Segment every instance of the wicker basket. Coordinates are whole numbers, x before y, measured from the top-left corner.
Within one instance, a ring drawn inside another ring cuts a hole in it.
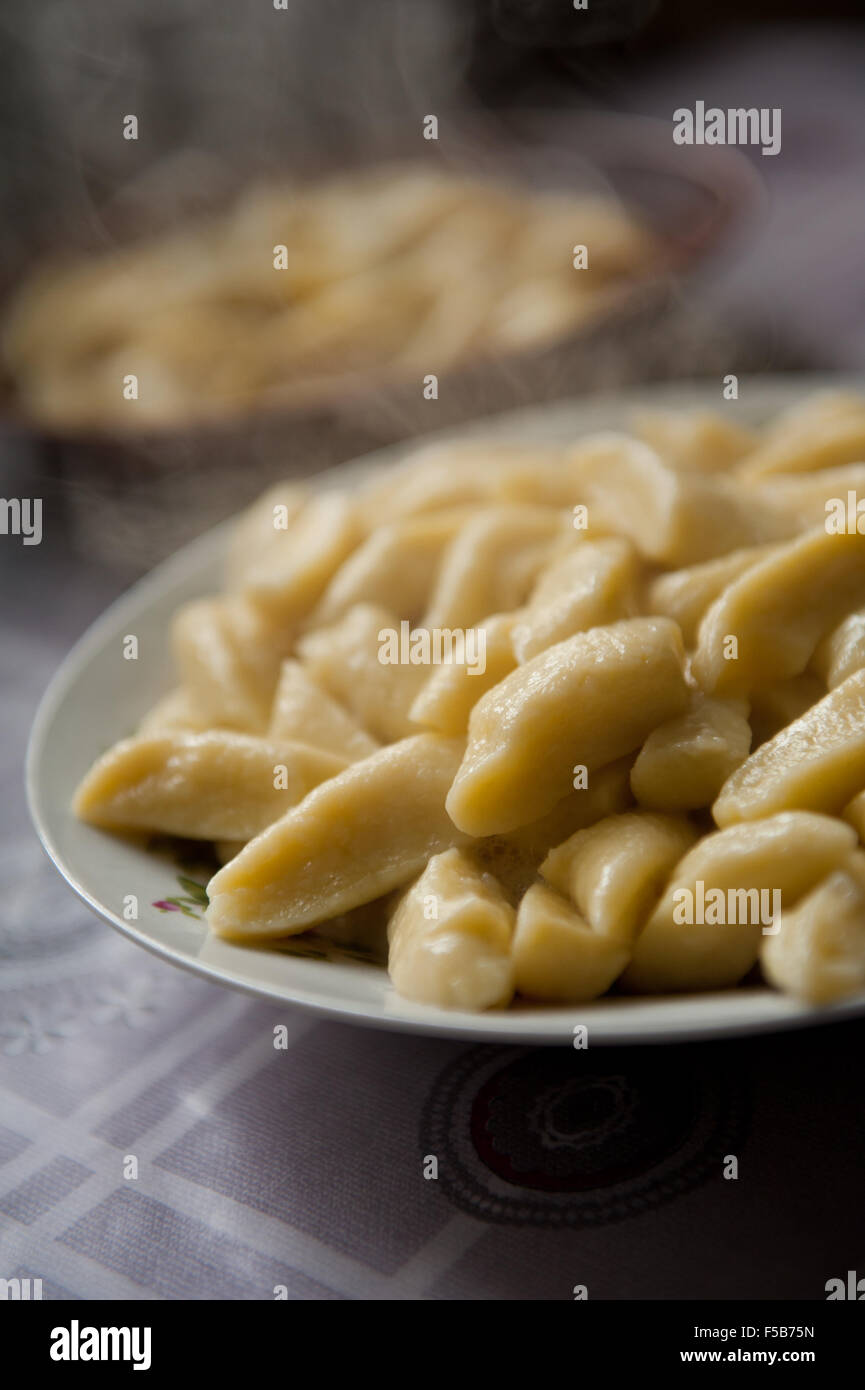
[[[307,475],[374,448],[512,408],[647,381],[694,375],[768,365],[760,349],[749,363],[717,325],[701,322],[688,305],[689,281],[741,228],[761,196],[746,160],[731,150],[674,150],[668,123],[606,116],[548,118],[524,113],[506,130],[478,131],[460,141],[458,160],[445,161],[462,172],[496,173],[532,186],[613,189],[656,233],[662,251],[652,280],[620,285],[591,320],[565,339],[519,355],[471,361],[440,377],[438,399],[425,400],[420,381],[367,376],[337,381],[326,398],[193,428],[48,434],[20,419],[15,423],[39,437],[46,480],[59,486],[75,548],[132,578],[196,534],[240,508],[276,477]],[[14,394],[7,398],[7,415],[15,419]],[[117,221],[129,226],[129,209]]]

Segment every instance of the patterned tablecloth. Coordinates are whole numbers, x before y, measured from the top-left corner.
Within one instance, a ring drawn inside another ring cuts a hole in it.
[[[590,1298],[822,1298],[826,1280],[864,1266],[861,1176],[865,1152],[860,1079],[865,1023],[744,1041],[624,1050],[530,1049],[468,1045],[357,1029],[260,1003],[186,975],[140,951],[89,915],[45,859],[28,822],[21,789],[24,740],[40,693],[73,639],[116,591],[117,580],[70,553],[50,483],[43,480],[46,507],[44,544],[28,549],[5,537],[1,546],[3,729],[0,763],[0,1278],[41,1278],[45,1298],[201,1299],[344,1298],[571,1299],[575,1285],[586,1285]],[[4,495],[21,495],[28,460],[8,445],[0,478]],[[288,1027],[287,1050],[272,1046],[277,1022]],[[738,1158],[738,1179],[723,1177],[728,1155]]]

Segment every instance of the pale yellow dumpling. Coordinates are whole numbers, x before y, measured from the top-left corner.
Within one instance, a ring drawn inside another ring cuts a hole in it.
[[[302,664],[295,660],[286,660],[282,666],[270,716],[269,737],[298,740],[332,752],[347,762],[358,761],[376,751],[380,745],[345,708],[314,682]]]
[[[685,817],[663,815],[646,811],[634,811],[611,816],[575,834],[548,854],[539,871],[546,881],[571,900],[596,932],[630,947],[658,899],[672,871],[697,839],[697,832]]]
[[[512,637],[515,614],[494,615],[477,626],[474,636],[475,660],[444,664],[434,668],[410,707],[409,718],[412,723],[455,736],[465,735],[471,711],[480,698],[508,675],[516,665]],[[476,656],[482,651],[482,663]]]
[[[729,776],[744,762],[750,750],[751,728],[747,718],[748,706],[744,701],[714,699],[697,696],[686,712],[660,725],[650,733],[638,755],[631,774],[631,786],[637,801],[645,807],[663,811],[696,810],[712,802]]]
[[[720,826],[761,818],[778,811],[797,808],[839,813],[848,801],[865,786],[865,668],[850,677],[767,742],[761,745],[729,778],[712,808],[715,819]]]
[[[820,639],[851,609],[865,604],[865,535],[835,536],[820,528],[769,554],[731,584],[708,610],[701,624],[693,664],[694,677],[707,693],[742,695],[770,682],[798,674],[805,669]]]
[[[444,801],[462,752],[462,742],[423,733],[384,748],[333,777],[250,843],[209,882],[208,922],[220,936],[287,936],[381,896],[415,876],[433,855],[463,839],[446,814]]]
[[[630,951],[621,941],[595,931],[566,898],[544,883],[529,888],[519,905],[512,951],[516,989],[520,994],[545,1001],[574,1002],[594,999],[606,992],[626,965]]]
[[[621,983],[632,992],[716,989],[737,984],[757,961],[764,929],[774,929],[779,911],[784,911],[844,860],[855,846],[855,833],[843,821],[802,812],[789,812],[750,824],[718,831],[700,840],[678,864],[655,910],[638,937]]]
[[[639,571],[636,552],[630,543],[620,538],[608,538],[595,541],[587,540],[566,551],[542,573],[525,607],[515,618],[512,636],[514,654],[519,662],[525,662],[552,645],[590,628],[609,624],[636,614]]]
[[[465,852],[455,847],[432,857],[420,877],[400,901],[388,925],[389,950],[388,969],[396,989],[406,998],[447,1008],[482,1009],[507,1005],[515,989],[511,947],[515,913],[493,876],[482,872]]]
[[[865,989],[865,852],[855,852],[840,866],[824,879],[790,911],[782,915],[778,932],[764,939],[761,950],[761,967],[769,982],[810,1004],[823,1005],[837,1001]]]
[[[358,604],[332,625],[306,634],[296,646],[309,677],[344,705],[374,739],[386,742],[415,733],[409,711],[428,676],[428,667],[408,662],[389,663],[381,658],[387,654],[391,634],[400,634],[400,622],[392,612],[372,604]]]
[[[577,765],[592,771],[638,747],[654,725],[684,710],[689,700],[679,628],[667,619],[640,618],[580,634],[549,649],[517,669],[477,703],[470,716],[467,752],[448,796],[447,808],[456,826],[470,834],[481,835],[509,831],[543,815],[569,791]]]
[[[79,817],[104,828],[153,831],[204,840],[250,839],[301,800],[309,790],[340,772],[346,765],[345,759],[304,744],[253,737],[228,731],[213,730],[202,733],[167,733],[135,737],[117,744],[93,765],[76,792],[74,808]]]

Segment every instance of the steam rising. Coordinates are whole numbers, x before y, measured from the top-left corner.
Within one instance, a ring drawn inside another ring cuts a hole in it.
[[[274,10],[272,0],[75,0],[42,0],[3,17],[7,56],[8,145],[3,166],[4,200],[15,205],[15,229],[6,229],[3,249],[6,265],[37,243],[96,245],[122,230],[165,224],[182,212],[214,203],[254,177],[277,170],[308,174],[389,155],[419,153],[422,115],[452,111],[459,105],[472,14],[453,0],[409,4],[396,0],[359,4],[344,0],[291,0],[286,10]],[[122,120],[129,112],[139,116],[139,140],[122,139]]]

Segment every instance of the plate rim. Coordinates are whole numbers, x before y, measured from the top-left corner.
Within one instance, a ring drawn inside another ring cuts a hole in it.
[[[464,1041],[534,1045],[571,1044],[573,1034],[565,1032],[561,1014],[566,1007],[578,1023],[580,1009],[599,1011],[588,1025],[590,1046],[623,1046],[672,1044],[780,1032],[851,1020],[865,1014],[865,994],[822,1007],[807,1006],[766,987],[755,989],[749,996],[764,1007],[753,1016],[709,1017],[704,1023],[664,1018],[677,1004],[737,997],[737,990],[638,997],[632,1007],[658,1014],[658,1025],[615,1010],[604,1024],[602,1002],[475,1013],[450,1011],[404,1001],[404,1009],[392,1013],[359,1000],[329,1002],[316,991],[248,979],[167,943],[112,911],[85,887],[55,841],[43,807],[42,762],[51,728],[67,696],[128,611],[137,613],[215,560],[237,520],[234,516],[187,542],[124,590],[91,622],[61,660],[39,700],[27,740],[24,771],[27,809],[43,850],[65,882],[94,915],[149,953],[196,976],[256,998],[347,1024]],[[341,463],[321,473],[297,478],[318,492],[398,463],[424,446],[470,437],[521,434],[527,437],[552,419],[578,417],[612,412],[620,418],[625,411],[653,405],[708,407],[712,380],[698,379],[653,383],[509,411],[400,441]],[[855,373],[757,374],[746,379],[757,400],[752,413],[765,414],[774,396],[780,407],[796,394],[831,389],[865,391],[865,378]]]

